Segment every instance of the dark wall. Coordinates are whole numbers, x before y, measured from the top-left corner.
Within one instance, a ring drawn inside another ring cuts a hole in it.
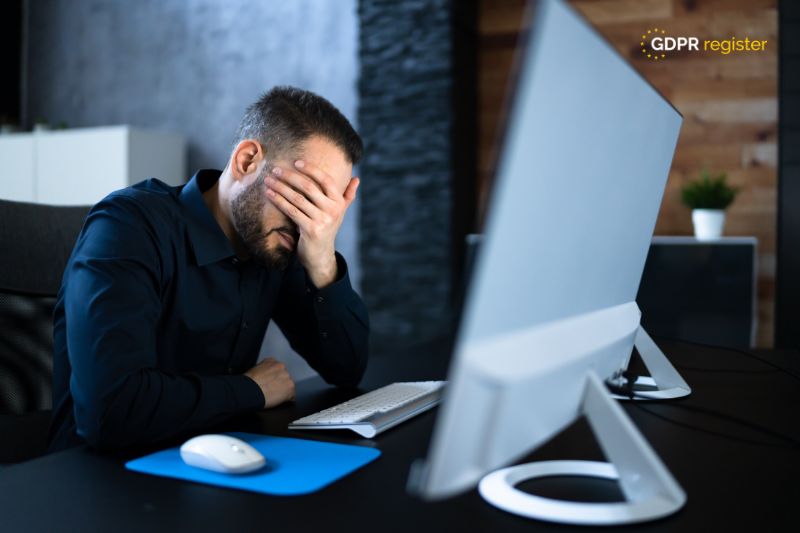
[[[43,116],[51,123],[66,121],[70,127],[125,124],[182,133],[189,140],[188,168],[225,166],[234,130],[246,106],[272,85],[292,84],[321,93],[352,118],[356,112],[357,47],[356,0],[322,2],[306,0],[255,2],[244,0],[138,0],[134,2],[113,0],[37,0],[29,2],[29,121]]]
[[[469,48],[470,35],[474,36],[474,12],[455,0],[421,0],[398,2],[363,0],[359,1],[360,43],[359,121],[366,148],[361,170],[363,175],[360,248],[363,267],[362,291],[371,313],[374,346],[380,348],[401,345],[437,336],[450,328],[463,249],[463,235],[471,226],[471,210],[462,207],[475,204],[463,192],[474,190],[474,122],[468,118],[474,114],[474,49]]]
[[[235,129],[247,105],[273,85],[287,84],[309,89],[326,97],[353,121],[357,111],[358,25],[355,0],[270,2],[252,2],[245,0],[139,0],[132,2],[113,0],[37,0],[29,2],[28,71],[28,121],[43,117],[54,124],[64,120],[71,127],[125,124],[182,134],[188,141],[188,171],[206,167],[222,168],[227,162]],[[353,279],[357,284],[360,274],[356,245],[358,202],[347,216],[336,245],[349,260]]]
[[[780,4],[779,18],[780,54],[779,60],[780,68],[779,154],[778,239],[776,285],[776,324],[775,347],[800,349],[800,2],[792,0],[783,0]]]

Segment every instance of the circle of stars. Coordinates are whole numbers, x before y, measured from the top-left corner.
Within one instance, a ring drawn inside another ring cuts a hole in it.
[[[666,57],[666,54],[660,51],[648,50],[649,43],[645,44],[647,40],[660,35],[665,35],[666,31],[664,29],[654,28],[646,30],[646,34],[642,34],[640,44],[642,53],[645,54],[648,59],[657,61]]]

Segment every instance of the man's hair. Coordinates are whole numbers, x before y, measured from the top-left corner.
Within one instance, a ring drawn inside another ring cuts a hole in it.
[[[234,147],[244,139],[256,139],[263,144],[269,158],[296,153],[304,141],[316,134],[333,143],[343,151],[350,163],[355,164],[360,160],[363,150],[363,141],[343,114],[326,99],[309,91],[287,86],[278,86],[265,93],[254,103],[248,107],[237,130]]]

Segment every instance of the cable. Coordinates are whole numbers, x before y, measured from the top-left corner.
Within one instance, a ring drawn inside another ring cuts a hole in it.
[[[686,405],[669,401],[659,402],[659,404],[712,417],[747,428],[754,431],[785,442],[780,444],[761,441],[740,437],[723,432],[712,430],[677,420],[653,411],[640,402],[632,401],[634,406],[644,412],[669,423],[689,429],[734,441],[753,445],[782,448],[796,451],[800,451],[800,440],[755,423],[731,415],[706,408]],[[749,357],[769,366],[772,370],[718,369],[706,369],[688,366],[683,366],[684,369],[711,372],[753,373],[764,373],[779,371],[799,381],[800,376],[769,361],[749,351],[733,348],[716,346],[705,343],[672,338],[659,337],[659,339],[695,345],[718,350],[729,350]],[[630,370],[626,370],[614,378],[607,380],[606,384],[610,391],[633,400],[637,397],[653,401],[648,395],[637,392],[634,388],[636,382],[639,377]]]
[[[774,436],[791,443],[791,445],[780,444],[760,441],[739,437],[725,433],[704,428],[673,419],[651,410],[639,402],[634,402],[633,405],[642,411],[650,415],[678,426],[704,433],[720,437],[737,442],[754,445],[787,449],[795,451],[800,451],[800,442],[790,437],[778,433],[770,429],[759,426],[743,420],[737,420],[733,417],[719,413],[715,413],[705,412],[707,414],[725,419],[733,419],[740,424],[755,430]],[[677,404],[664,402],[663,405],[693,409],[687,406],[680,406]]]
[[[665,403],[667,406],[692,412],[696,412],[743,426],[756,431],[761,432],[786,441],[792,444],[796,447],[800,448],[800,440],[791,437],[773,430],[765,426],[742,419],[738,417],[721,412],[698,406],[693,406],[676,403]]]
[[[676,363],[671,363],[677,368],[684,370],[699,372],[724,373],[758,374],[771,374],[777,372],[778,370],[773,368],[761,370],[745,369],[717,368],[703,368],[686,365],[680,365]]]
[[[627,370],[615,379],[606,380],[606,385],[611,392],[621,396],[628,397],[636,407],[654,416],[677,425],[736,441],[765,446],[776,446],[775,444],[768,443],[746,439],[692,425],[669,418],[645,408],[641,403],[633,400],[637,397],[653,401],[648,395],[636,392],[634,386],[639,376]],[[670,401],[658,402],[663,405],[709,416],[746,427],[750,429],[788,442],[791,446],[776,445],[779,447],[800,450],[800,441],[794,438],[775,431],[767,427],[724,413],[702,407],[686,405]]]
[[[779,366],[749,351],[738,348],[724,346],[720,346],[696,341],[690,341],[681,339],[659,336],[657,337],[661,340],[664,340],[688,344],[719,350],[733,351],[734,352],[745,355],[760,362],[797,380],[800,381],[800,375]]]

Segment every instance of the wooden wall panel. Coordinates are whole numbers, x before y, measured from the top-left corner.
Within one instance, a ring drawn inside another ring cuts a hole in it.
[[[755,235],[759,240],[759,324],[758,345],[772,346],[773,326],[777,192],[777,49],[778,43],[777,0],[572,0],[572,4],[657,88],[681,111],[685,119],[656,228],[657,235],[692,235],[690,212],[680,202],[680,188],[704,167],[728,173],[730,183],[741,188],[740,195],[730,209],[725,231],[726,235]],[[482,215],[494,165],[499,131],[502,127],[506,94],[516,49],[523,26],[524,0],[480,0],[479,89],[478,93],[480,130],[478,210]],[[666,28],[671,35],[695,35],[701,38],[721,39],[746,36],[769,40],[766,52],[722,55],[674,53],[658,64],[642,58],[638,42],[641,31],[655,26]]]

